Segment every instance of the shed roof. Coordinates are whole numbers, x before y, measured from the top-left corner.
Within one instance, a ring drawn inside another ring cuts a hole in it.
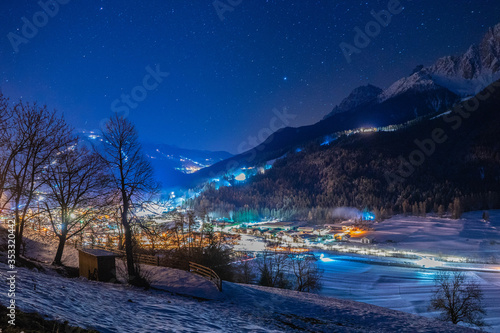
[[[93,256],[100,257],[111,257],[109,256],[119,257],[120,255],[110,251],[100,249],[96,249],[84,248],[83,249],[79,249],[79,251],[89,254]]]

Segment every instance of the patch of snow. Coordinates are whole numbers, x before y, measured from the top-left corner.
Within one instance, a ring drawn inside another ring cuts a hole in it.
[[[173,295],[160,291],[145,291],[128,286],[95,282],[84,279],[70,279],[39,273],[20,267],[17,274],[16,305],[25,312],[37,312],[50,318],[62,321],[67,320],[70,324],[82,327],[95,329],[103,333],[126,332],[280,332],[305,330],[319,332],[467,332],[472,330],[401,312],[366,304],[298,292],[224,282],[220,300],[200,301],[190,298]],[[0,262],[0,278],[6,280],[8,267]],[[1,293],[0,302],[5,305],[9,302],[6,293]]]
[[[439,85],[446,88],[451,91],[460,96],[466,97],[470,97],[475,95],[488,86],[488,85],[497,80],[500,79],[500,72],[492,73],[488,71],[488,73],[483,73],[477,77],[473,79],[464,79],[463,77],[455,76],[448,76],[437,74],[432,74],[433,80]]]
[[[440,218],[436,216],[420,217],[398,215],[375,225],[375,231],[370,232],[370,236],[374,237],[381,247],[394,247],[394,244],[380,244],[389,240],[397,243],[397,249],[417,250],[433,254],[444,254],[488,260],[494,257],[500,260],[500,210],[491,210],[489,222],[482,220],[482,211],[471,212],[463,214],[462,218],[457,220],[446,218]]]
[[[437,318],[437,313],[428,310],[428,306],[434,290],[434,279],[439,270],[428,268],[411,268],[382,263],[376,264],[371,263],[368,257],[341,255],[323,253],[323,260],[317,262],[324,271],[324,276],[322,280],[323,288],[319,293],[322,295],[357,301],[433,318]],[[500,274],[491,272],[466,271],[467,277],[476,281],[484,293],[483,303],[486,311],[485,322],[492,326],[486,330],[497,333],[500,329],[500,309],[497,302],[500,297]],[[423,264],[441,264],[441,261],[429,260]],[[376,261],[382,261],[380,257]]]
[[[449,110],[445,112],[435,116],[429,119],[431,120],[441,117],[450,113],[451,113],[451,110]]]
[[[49,265],[54,260],[59,241],[58,237],[46,235],[42,232],[42,233],[26,228],[24,229],[25,251],[24,256]],[[62,259],[62,263],[67,266],[74,267],[78,267],[78,250],[69,243],[66,243],[64,249]]]
[[[436,84],[430,76],[426,75],[421,72],[417,72],[410,76],[402,78],[394,83],[388,88],[381,93],[378,98],[379,102],[383,102],[389,99],[399,95],[407,91],[412,90],[420,91],[433,90],[442,88]]]

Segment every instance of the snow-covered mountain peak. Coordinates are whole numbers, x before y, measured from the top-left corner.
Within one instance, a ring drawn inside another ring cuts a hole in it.
[[[492,73],[500,72],[500,23],[493,27],[488,30],[479,46],[479,51],[482,61],[482,65],[487,68],[491,69]]]
[[[368,84],[369,85],[361,86],[356,88],[338,105],[323,119],[325,119],[335,114],[346,112],[355,108],[359,106],[374,100],[378,97],[383,90],[381,88]]]
[[[396,96],[401,94],[410,90],[417,91],[429,91],[433,90],[442,89],[442,87],[436,84],[430,75],[429,75],[424,71],[422,70],[407,77],[401,79],[392,84],[389,88],[382,92],[379,97],[379,101],[382,102]]]
[[[473,95],[486,86],[500,78],[500,23],[488,30],[479,44],[471,45],[462,55],[446,56],[438,59],[433,65],[422,68],[417,72],[408,77],[403,78],[397,81],[381,94],[380,100],[383,101],[412,89],[419,91],[426,89],[430,89],[445,88],[458,95],[464,97]]]
[[[339,113],[352,111],[361,106],[370,102],[381,103],[407,92],[421,94],[430,100],[432,105],[439,105],[453,103],[453,99],[458,99],[473,96],[493,82],[500,79],[500,23],[493,27],[489,28],[479,43],[472,45],[462,54],[445,56],[437,59],[435,63],[429,66],[418,65],[413,71],[411,75],[404,77],[393,83],[390,87],[383,91],[371,85],[359,87],[353,90],[350,95],[332,110],[324,119]]]

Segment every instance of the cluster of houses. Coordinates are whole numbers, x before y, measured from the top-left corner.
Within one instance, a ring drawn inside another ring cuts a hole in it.
[[[280,241],[286,243],[297,243],[307,245],[311,245],[328,244],[334,242],[341,242],[345,241],[369,244],[374,242],[373,238],[366,235],[366,232],[358,229],[353,221],[347,221],[339,224],[326,224],[318,227],[300,226],[294,226],[294,222],[279,222],[262,224],[246,226],[242,225],[231,229],[232,232],[239,234],[248,234],[268,239]]]

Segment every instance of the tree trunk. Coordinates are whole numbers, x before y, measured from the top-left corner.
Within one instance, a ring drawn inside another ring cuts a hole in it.
[[[61,233],[62,234],[58,235],[59,240],[59,243],[54,261],[53,262],[54,265],[62,265],[62,262],[61,262],[65,244],[67,239],[68,229],[68,221],[66,216],[65,215],[67,214],[63,214],[62,221],[61,229]]]
[[[124,249],[123,234],[123,225],[120,223],[118,223],[118,229],[119,233],[118,238],[118,248],[119,250],[123,250]]]
[[[131,227],[128,220],[128,205],[129,204],[125,203],[123,209],[122,216],[122,224],[124,228],[125,238],[125,246],[127,266],[128,275],[129,283],[133,284],[137,279],[133,255],[132,236],[132,232]]]
[[[15,221],[15,254],[16,260],[19,259],[21,253],[22,235],[21,220],[18,214],[16,214]]]
[[[59,243],[55,257],[54,262],[53,260],[53,265],[62,265],[62,257],[66,240],[67,236],[66,234],[63,234],[59,236]]]
[[[127,265],[127,269],[129,277],[129,281],[133,282],[137,278],[134,263],[133,253],[132,238],[132,233],[130,225],[128,223],[124,225],[125,233],[125,246]]]

